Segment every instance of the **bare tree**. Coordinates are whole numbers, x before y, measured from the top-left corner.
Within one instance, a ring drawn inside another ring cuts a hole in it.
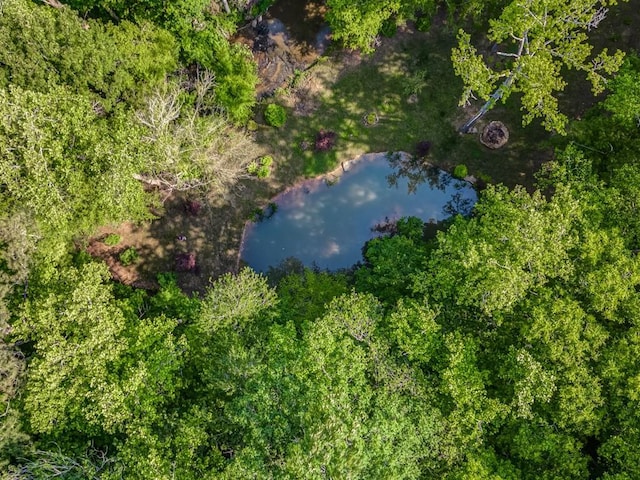
[[[193,86],[196,96],[194,107],[186,106],[180,101],[181,89],[177,87],[161,92],[157,92],[148,100],[146,108],[137,114],[137,119],[147,130],[146,140],[151,144],[154,155],[148,166],[148,170],[135,175],[136,179],[161,188],[169,194],[174,191],[200,190],[207,193],[222,194],[239,189],[239,179],[248,178],[247,167],[258,155],[256,145],[245,132],[232,126],[221,112],[203,113],[206,95],[216,86],[211,72],[201,72]]]

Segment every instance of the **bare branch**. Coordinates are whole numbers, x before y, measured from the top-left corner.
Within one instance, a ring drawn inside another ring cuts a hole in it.
[[[43,3],[57,9],[60,9],[65,7],[66,6],[57,0],[41,0]]]

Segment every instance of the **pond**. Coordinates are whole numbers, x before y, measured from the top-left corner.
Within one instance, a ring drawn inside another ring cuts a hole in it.
[[[306,266],[332,270],[350,267],[361,260],[362,247],[366,241],[380,234],[385,226],[402,217],[415,216],[427,222],[436,223],[457,213],[468,214],[477,199],[475,191],[468,182],[455,179],[448,174],[433,167],[418,164],[407,154],[369,154],[356,161],[350,162],[346,171],[333,182],[320,179],[308,181],[276,197],[262,220],[246,224],[240,259],[257,271],[265,272],[271,267],[276,267],[285,259],[295,257]]]

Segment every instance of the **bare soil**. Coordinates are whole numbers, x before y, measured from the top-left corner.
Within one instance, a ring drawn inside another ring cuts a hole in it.
[[[127,223],[113,227],[104,227],[89,242],[87,250],[91,255],[102,258],[108,265],[114,280],[140,288],[153,289],[157,288],[156,277],[158,273],[173,272],[183,290],[190,293],[203,291],[211,280],[227,272],[235,272],[238,268],[238,250],[247,213],[240,196],[225,199],[199,199],[203,206],[198,215],[190,215],[185,208],[185,202],[190,198],[183,194],[173,194],[165,201],[164,210],[156,220],[138,225]],[[130,247],[134,247],[139,255],[138,261],[128,266],[123,266],[118,254]],[[192,271],[180,271],[179,257],[185,254],[195,254],[196,268]],[[122,241],[114,246],[107,246],[102,240],[110,233],[121,235]]]

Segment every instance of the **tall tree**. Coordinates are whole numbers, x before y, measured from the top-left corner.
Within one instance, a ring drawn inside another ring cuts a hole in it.
[[[180,57],[183,63],[190,66],[196,64],[205,69],[215,73],[216,87],[212,94],[218,107],[223,109],[228,117],[234,122],[243,123],[247,121],[255,102],[255,89],[258,81],[257,68],[250,51],[246,46],[230,41],[239,19],[239,11],[235,10],[230,14],[217,13],[210,0],[176,0],[169,2],[157,0],[71,0],[70,5],[82,11],[88,11],[103,17],[106,11],[117,23],[126,20],[140,24],[149,22],[170,32],[176,40],[180,51]]]
[[[258,157],[258,148],[247,133],[231,125],[229,117],[219,112],[208,112],[212,107],[208,94],[215,89],[214,75],[210,72],[202,72],[194,80],[194,105],[186,105],[182,99],[189,93],[176,86],[169,86],[155,92],[148,99],[144,108],[140,109],[136,115],[138,122],[145,130],[144,141],[154,151],[141,168],[136,178],[148,184],[161,187],[165,192],[196,190],[221,195],[237,189],[239,180],[249,177],[247,166]]]
[[[431,14],[435,8],[435,2],[431,0],[365,0],[357,2],[346,0],[328,0],[327,4],[329,8],[327,19],[332,29],[332,37],[341,41],[349,48],[358,48],[367,53],[371,53],[375,48],[378,36],[385,24],[391,23],[395,26],[396,21],[403,21],[414,17],[416,12],[420,11]]]
[[[126,21],[116,25],[91,20],[84,21],[68,8],[55,9],[25,0],[8,0],[3,2],[0,20],[0,87],[7,88],[9,84],[44,93],[63,85],[68,85],[72,92],[88,96],[98,103],[95,108],[110,111],[119,103],[137,106],[141,105],[145,96],[165,81],[165,76],[177,68],[177,45],[171,34],[147,22],[137,25]]]
[[[567,84],[562,75],[562,68],[574,69],[585,72],[595,94],[602,92],[606,83],[606,75],[617,71],[623,60],[623,53],[619,51],[610,56],[606,49],[594,56],[586,33],[597,27],[607,14],[608,8],[617,2],[606,0],[517,0],[506,6],[499,18],[491,21],[487,38],[496,45],[496,54],[501,61],[486,61],[471,44],[470,35],[461,30],[458,36],[459,46],[452,51],[452,59],[456,74],[462,78],[465,86],[460,105],[466,104],[477,95],[486,102],[477,115],[460,128],[464,133],[499,100],[506,101],[512,92],[522,92],[523,124],[527,124],[536,118],[541,118],[543,126],[549,130],[564,133],[567,119],[558,109],[558,101],[555,94],[564,89]]]
[[[141,136],[142,131],[122,113],[106,119],[96,113],[89,98],[77,95],[62,87],[53,88],[47,93],[37,93],[16,88],[0,91],[0,181],[3,186],[2,208],[11,216],[27,211],[28,218],[36,222],[39,252],[54,258],[65,252],[69,241],[74,235],[89,233],[98,226],[109,222],[149,218],[148,205],[151,199],[132,175],[140,170],[149,151]]]

